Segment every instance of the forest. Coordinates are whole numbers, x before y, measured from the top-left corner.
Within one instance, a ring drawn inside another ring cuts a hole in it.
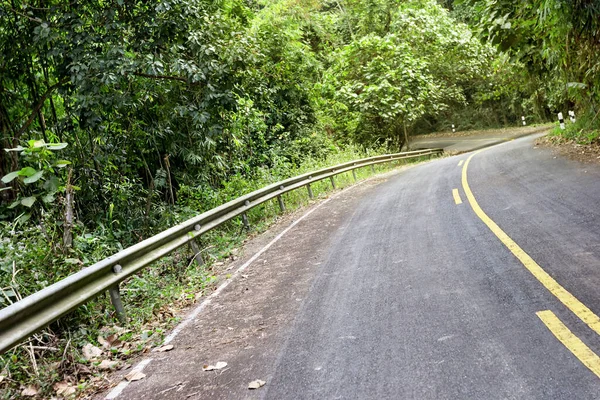
[[[97,261],[188,218],[262,186],[305,171],[364,156],[407,149],[410,136],[450,130],[452,124],[463,130],[518,126],[523,115],[529,123],[555,122],[558,111],[575,110],[578,120],[559,135],[586,145],[597,141],[600,130],[600,3],[593,0],[301,0],[108,0],[104,1],[0,0],[0,309]],[[0,357],[0,397],[10,398],[34,387],[35,395],[57,394],[56,383],[66,383],[69,396],[93,390],[98,372],[82,355],[81,348],[117,324],[107,299],[98,299],[60,321],[25,344]],[[187,269],[185,255],[175,255],[167,262],[128,283],[128,302],[137,306],[130,316],[132,330],[119,338],[134,344],[113,356],[123,360],[160,336],[176,318],[170,304],[189,304],[216,280],[209,267]],[[242,239],[239,224],[234,224],[206,239],[214,262],[230,254]],[[253,215],[257,225],[268,223],[274,212],[266,208]]]

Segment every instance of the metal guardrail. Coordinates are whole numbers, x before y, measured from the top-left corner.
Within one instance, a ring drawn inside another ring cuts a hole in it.
[[[7,307],[0,310],[0,355],[8,350],[87,301],[108,290],[119,317],[124,316],[118,289],[119,283],[153,262],[165,256],[174,250],[189,243],[196,246],[195,238],[241,214],[245,226],[249,226],[246,215],[248,210],[276,197],[282,210],[286,209],[281,195],[306,185],[310,198],[313,198],[310,184],[329,178],[335,190],[335,175],[352,171],[356,180],[355,170],[362,167],[404,159],[443,154],[443,149],[427,149],[417,151],[377,156],[353,161],[290,178],[267,186],[212,209],[102,260]]]

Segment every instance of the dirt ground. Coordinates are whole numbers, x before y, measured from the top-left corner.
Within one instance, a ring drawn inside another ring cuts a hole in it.
[[[536,145],[543,147],[550,148],[558,154],[573,160],[586,163],[591,163],[600,164],[600,143],[593,143],[589,145],[584,145],[576,143],[575,141],[563,139],[556,137],[543,136],[536,141]]]

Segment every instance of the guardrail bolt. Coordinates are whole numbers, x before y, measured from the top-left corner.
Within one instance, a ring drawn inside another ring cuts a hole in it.
[[[310,200],[311,199],[315,198],[314,197],[311,187],[311,186],[312,185],[308,184],[306,185]]]
[[[122,266],[118,264],[114,265],[112,269],[115,274],[118,274],[122,272]]]
[[[332,187],[335,191],[336,187],[334,176],[331,176],[330,179],[332,186]]]
[[[109,293],[111,301],[115,309],[118,320],[123,324],[127,323],[127,318],[125,312],[121,299],[119,287],[118,283],[109,289]]]
[[[281,212],[285,212],[286,210],[285,205],[283,199],[281,195],[278,195],[277,197],[279,205]]]
[[[355,183],[357,180],[356,171],[353,169],[352,172]]]
[[[194,255],[194,258],[196,262],[200,267],[204,265],[204,263],[201,254],[201,250],[196,240],[194,239],[189,242]]]
[[[201,226],[200,224],[196,224],[194,227],[195,231],[199,231],[201,230]]]

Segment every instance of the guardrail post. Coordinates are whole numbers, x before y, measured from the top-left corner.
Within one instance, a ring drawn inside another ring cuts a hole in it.
[[[357,181],[356,171],[357,170],[353,169],[352,170],[353,177],[355,182]],[[355,163],[352,165],[354,166],[357,164]]]
[[[281,212],[285,212],[286,210],[285,205],[283,199],[281,195],[279,195],[277,196],[279,205]],[[284,186],[280,186],[280,190],[284,190]]]
[[[192,239],[189,243],[192,250],[194,254],[194,258],[196,262],[200,267],[204,265],[204,262],[201,254],[201,250],[196,240]],[[200,225],[196,225],[195,229],[198,231],[200,230]]]
[[[336,187],[334,176],[331,176],[330,179],[332,186],[332,187],[335,191]]]
[[[311,199],[315,198],[314,197],[311,187],[311,186],[312,185],[308,184],[306,185],[310,200]]]
[[[375,168],[373,164],[371,164],[371,170],[374,175],[375,173]]]
[[[121,299],[119,285],[118,283],[109,289],[109,293],[111,301],[115,309],[118,320],[123,324],[127,322],[127,318],[125,312]],[[113,266],[113,272],[118,275],[122,270],[121,265],[117,265]]]
[[[242,221],[245,229],[249,231],[250,230],[250,226],[248,220],[247,214],[245,212],[243,213],[242,214]],[[249,206],[249,202],[247,199],[245,202],[245,206]]]

